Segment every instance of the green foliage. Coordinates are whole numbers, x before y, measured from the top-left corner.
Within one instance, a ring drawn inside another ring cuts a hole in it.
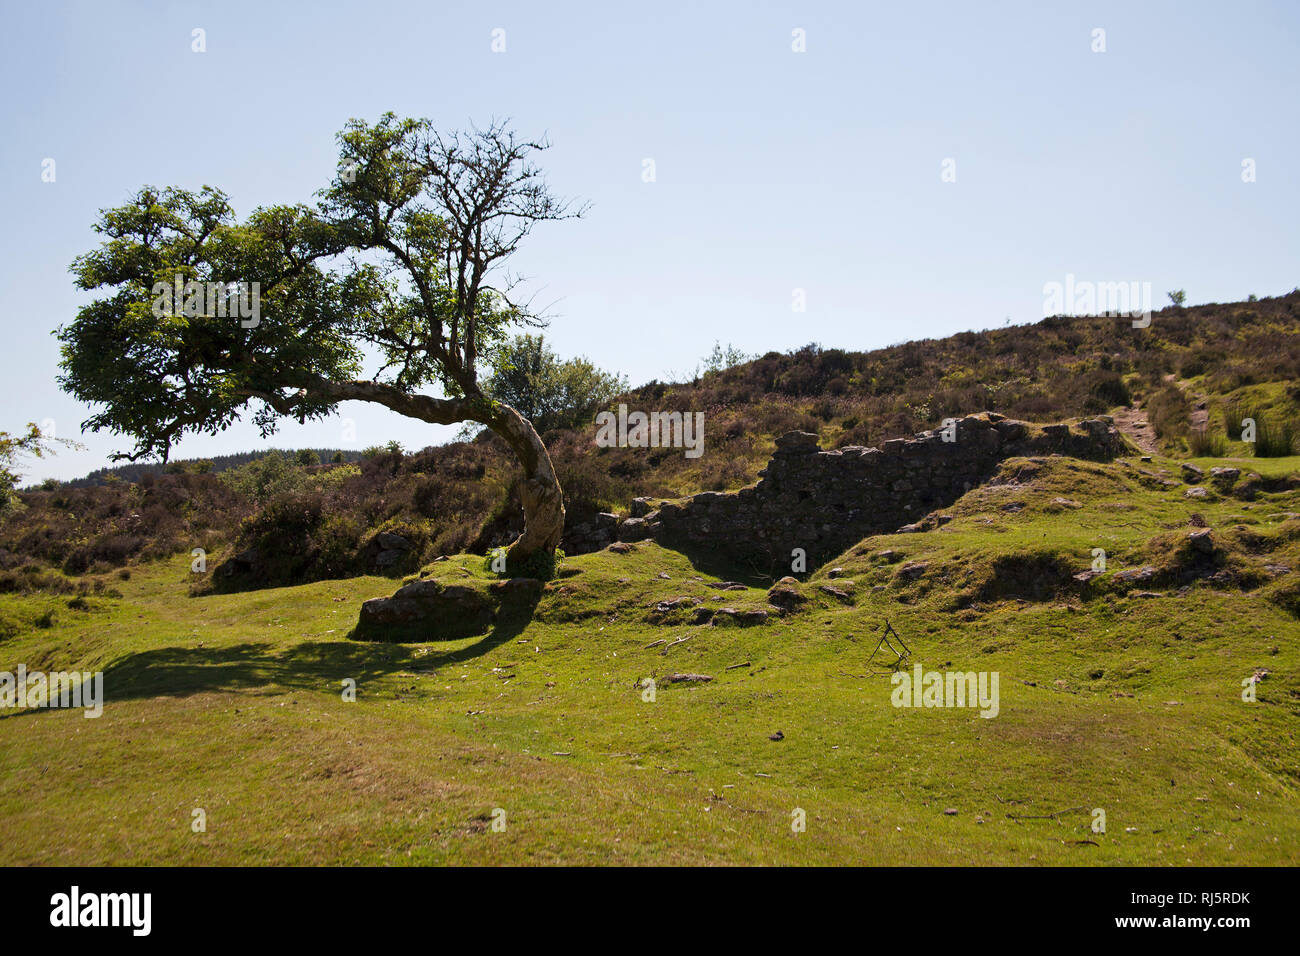
[[[729,343],[724,349],[716,339],[712,351],[702,361],[703,370],[705,374],[722,371],[742,364],[751,360],[756,357],[747,353]]]
[[[366,460],[372,460],[390,457],[400,458],[404,453],[403,446],[395,440],[391,440],[383,445],[375,445],[364,448],[361,453],[361,459]]]
[[[59,444],[74,447],[80,447],[79,443],[70,440],[46,438],[35,423],[29,423],[25,434],[13,434],[0,430],[0,513],[8,510],[14,503],[14,489],[21,476],[18,470],[23,459],[29,457],[38,459],[53,453],[52,444]]]
[[[313,449],[301,449],[295,453],[295,461],[299,466],[308,467],[321,464],[319,455]]]
[[[275,449],[244,465],[221,472],[216,477],[242,496],[263,505],[273,498],[336,486],[361,472],[356,465],[346,464],[317,471],[305,471],[308,459],[318,461],[315,451],[301,450],[291,457]]]
[[[1189,427],[1190,411],[1190,404],[1185,393],[1174,384],[1162,384],[1161,388],[1149,397],[1146,403],[1146,411],[1148,419],[1160,439],[1171,440],[1185,435]]]
[[[246,498],[262,503],[279,494],[296,492],[305,486],[304,476],[285,454],[277,450],[272,450],[260,458],[242,466],[222,472],[218,477],[230,487]]]
[[[535,552],[523,561],[509,562],[506,549],[500,547],[489,550],[482,560],[482,568],[491,575],[502,578],[521,577],[549,581],[556,577],[565,558],[565,551],[557,548],[553,555],[542,552]],[[502,564],[503,559],[507,559],[505,563],[506,569],[503,573],[495,569]]]
[[[1167,294],[1172,304],[1176,307],[1183,307],[1186,300],[1186,291],[1181,289],[1168,292]]]
[[[215,432],[228,426],[251,397],[278,395],[291,384],[353,377],[361,366],[355,330],[358,316],[371,313],[382,295],[373,268],[333,273],[320,266],[320,260],[343,248],[334,228],[305,206],[260,208],[240,223],[224,193],[206,186],[197,192],[145,187],[125,206],[104,210],[94,230],[106,238],[99,247],[77,258],[71,267],[79,289],[100,294],[58,332],[62,347],[60,386],[83,401],[101,408],[85,424],[134,438],[133,458],[166,455],[171,443],[185,433]],[[220,316],[227,304],[215,295],[200,303],[166,302],[162,290],[171,290],[178,276],[182,282],[259,282],[257,323],[249,326],[237,316]],[[326,396],[301,394],[293,414],[303,420],[325,416],[334,406]],[[267,405],[254,418],[264,435],[273,430],[276,416]]]
[[[463,133],[438,134],[427,120],[400,119],[388,112],[375,125],[352,119],[338,136],[340,176],[309,205],[258,207],[242,221],[221,190],[142,187],[126,205],[102,211],[95,228],[104,241],[71,264],[77,287],[98,296],[61,330],[61,387],[98,410],[85,425],[133,438],[132,460],[154,455],[165,458],[172,443],[187,433],[214,433],[231,425],[247,402],[257,402],[254,420],[266,436],[284,414],[303,422],[330,414],[342,398],[354,397],[364,353],[375,352],[383,362],[378,375],[364,383],[360,396],[407,414],[450,422],[492,414],[476,383],[479,357],[496,348],[512,324],[540,320],[493,284],[495,275],[537,222],[569,216],[566,204],[552,197],[530,157],[546,145],[523,140],[499,124]],[[412,405],[405,397],[431,382],[462,403]],[[233,314],[227,286],[239,282],[254,315]],[[208,291],[193,296],[190,282]]]
[[[484,384],[484,391],[490,398],[510,405],[531,421],[539,434],[562,428],[576,428],[589,423],[596,413],[629,387],[623,377],[600,370],[584,357],[562,360],[545,344],[543,335],[523,334],[506,341],[492,356],[493,376]]]

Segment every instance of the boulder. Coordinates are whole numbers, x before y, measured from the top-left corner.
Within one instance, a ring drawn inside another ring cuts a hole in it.
[[[795,578],[787,576],[774,584],[767,593],[768,602],[784,612],[790,612],[806,602],[807,598],[799,588],[799,583]]]
[[[400,534],[389,532],[379,532],[373,539],[375,544],[383,551],[396,551],[403,552],[411,550],[413,546],[409,540]]]
[[[1114,580],[1126,583],[1147,581],[1154,577],[1157,572],[1156,568],[1149,566],[1142,566],[1142,567],[1126,569],[1117,572],[1113,575]]]
[[[236,554],[223,564],[220,573],[225,576],[232,576],[236,574],[247,574],[255,572],[261,564],[261,555],[256,547],[251,547]]]
[[[1215,547],[1212,532],[1209,527],[1188,533],[1188,541],[1194,551],[1203,554],[1213,554]]]
[[[747,626],[760,625],[766,622],[768,615],[766,611],[759,609],[738,609],[726,607],[717,609],[713,616],[712,621],[713,626],[726,625]]]
[[[540,599],[545,587],[544,582],[535,578],[517,577],[493,582],[488,589],[490,594],[497,602],[501,612],[506,613],[523,610],[531,610]]]
[[[633,499],[630,504],[629,511],[630,517],[636,518],[645,517],[651,510],[651,503],[652,499],[648,497],[639,497]]]
[[[1229,490],[1241,475],[1239,469],[1231,467],[1213,467],[1211,470],[1211,483],[1220,490]]]
[[[658,602],[654,605],[653,611],[657,614],[661,615],[670,613],[676,610],[693,607],[701,603],[699,599],[687,596],[684,596]]]
[[[898,576],[903,579],[908,581],[915,580],[922,576],[928,568],[928,562],[910,562],[899,569]]]
[[[445,585],[435,580],[421,580],[405,585],[389,598],[377,598],[363,602],[355,636],[369,640],[419,641],[456,639],[482,633],[491,627],[497,615],[492,601],[484,591],[461,585]]]

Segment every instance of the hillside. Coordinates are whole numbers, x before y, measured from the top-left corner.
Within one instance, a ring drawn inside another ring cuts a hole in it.
[[[549,435],[576,527],[614,509],[620,542],[565,558],[553,580],[497,579],[482,554],[510,534],[512,466],[493,439],[320,466],[271,455],[216,474],[179,471],[97,486],[26,491],[0,533],[0,671],[103,671],[106,703],[98,720],[69,709],[7,709],[0,717],[0,864],[804,863],[809,864],[1294,865],[1300,862],[1300,457],[1241,441],[1223,425],[1249,407],[1276,436],[1295,411],[1300,327],[1291,297],[1162,313],[1143,331],[1102,319],[1059,320],[858,354],[818,349],[768,356],[686,384],[645,386],[625,398],[632,406],[705,410],[707,454],[694,460],[673,449],[596,448],[588,434]],[[920,675],[948,673],[994,689],[978,706],[932,706],[919,690]],[[735,560],[768,535],[785,561],[792,541],[808,541],[809,563],[786,574]],[[946,417],[958,417],[955,444],[933,429]],[[898,680],[916,674],[917,697],[898,697]],[[195,570],[191,548],[207,549],[207,567]]]
[[[362,452],[352,450],[316,448],[297,450],[264,449],[260,451],[221,455],[203,459],[174,459],[169,462],[140,462],[110,466],[94,470],[84,477],[60,483],[67,487],[76,488],[101,485],[116,481],[138,482],[146,474],[157,476],[171,472],[218,473],[247,464],[273,451],[292,457],[299,454],[305,454],[315,458],[317,462],[356,462],[364,456]]]
[[[97,721],[73,711],[15,712],[0,720],[0,863],[42,863],[508,863],[1115,864],[1294,865],[1300,861],[1300,699],[1296,567],[1300,566],[1300,459],[1260,462],[1259,475],[1200,479],[1175,460],[1129,455],[1108,463],[1053,456],[1009,459],[926,530],[866,537],[810,576],[771,587],[727,583],[650,541],[567,559],[558,578],[463,637],[433,632],[398,643],[355,640],[361,602],[393,592],[389,578],[364,576],[242,593],[189,597],[189,555],[148,563],[72,598],[42,591],[5,597],[0,667],[104,669],[109,704]],[[970,710],[891,707],[892,654],[875,651],[887,620],[911,649],[910,666],[1000,674],[997,719]],[[406,580],[500,601],[480,558],[462,556],[429,564]],[[1105,573],[1088,574],[1096,547],[1109,555]],[[1243,681],[1253,681],[1258,702],[1243,703]],[[207,830],[193,832],[194,811],[203,810]]]
[[[693,459],[674,449],[598,448],[590,431],[555,431],[545,436],[566,496],[569,520],[563,547],[572,555],[591,549],[600,513],[626,513],[635,497],[675,498],[701,491],[730,491],[753,483],[773,452],[776,437],[796,429],[816,434],[822,446],[871,445],[936,427],[946,418],[984,409],[1035,422],[1110,413],[1140,442],[1169,455],[1214,454],[1243,459],[1267,448],[1240,442],[1240,419],[1250,413],[1275,446],[1295,443],[1289,427],[1300,412],[1300,292],[1256,301],[1166,309],[1153,315],[1149,328],[1133,329],[1128,319],[1057,317],[1028,325],[903,344],[862,354],[812,345],[788,354],[776,353],[684,383],[649,383],[621,399],[632,408],[704,412],[705,454]],[[57,486],[22,493],[23,508],[0,523],[0,575],[21,568],[106,572],[136,560],[202,548],[259,558],[228,567],[215,584],[235,589],[375,572],[406,574],[440,555],[485,550],[510,541],[519,531],[516,461],[489,432],[475,441],[430,448],[408,456],[376,448],[354,464],[287,469],[252,462],[219,474],[150,474],[147,479],[90,487]],[[376,534],[396,533],[413,545],[401,560],[379,567]],[[7,574],[0,587],[20,587],[24,579]]]

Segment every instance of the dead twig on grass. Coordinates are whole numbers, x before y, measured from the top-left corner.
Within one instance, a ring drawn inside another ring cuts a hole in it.
[[[1059,815],[1072,812],[1088,810],[1084,805],[1078,807],[1066,808],[1047,815],[1023,815],[1007,814],[1007,818],[1015,820],[1044,819],[1056,819]]]

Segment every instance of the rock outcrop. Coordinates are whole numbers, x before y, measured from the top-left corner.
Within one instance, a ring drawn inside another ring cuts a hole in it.
[[[480,634],[489,630],[503,617],[527,615],[536,604],[543,590],[543,582],[530,578],[513,578],[493,582],[486,587],[443,583],[432,579],[414,581],[405,585],[390,597],[371,599],[363,603],[354,637],[365,640],[408,641],[451,640]]]

